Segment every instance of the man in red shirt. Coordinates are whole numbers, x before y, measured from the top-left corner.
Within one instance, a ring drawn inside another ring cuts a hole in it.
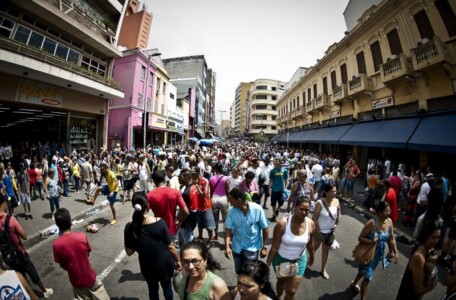
[[[46,288],[42,282],[40,277],[37,272],[36,268],[31,260],[22,243],[20,239],[28,239],[24,231],[14,216],[10,216],[8,227],[9,233],[13,244],[17,251],[21,254],[17,262],[13,263],[4,261],[9,265],[9,267],[17,272],[21,273],[25,278],[27,273],[28,274],[33,283],[39,287],[43,294],[44,298],[49,298],[53,294],[53,290],[50,288]],[[7,215],[7,198],[4,194],[0,194],[0,230],[4,232],[5,228]]]
[[[90,263],[89,254],[92,250],[85,234],[81,232],[71,232],[71,217],[69,211],[64,208],[58,208],[55,213],[55,222],[62,234],[60,237],[53,242],[53,247],[54,259],[62,268],[68,272],[70,282],[73,287],[73,292],[78,299],[91,299],[108,300],[110,299],[101,281],[97,279],[96,274]]]
[[[385,179],[383,182],[384,189],[385,191],[385,195],[384,200],[387,201],[391,210],[389,216],[393,222],[395,224],[398,219],[398,215],[397,198],[396,193],[392,187],[391,188],[391,183],[389,179]]]
[[[172,236],[174,236],[177,231],[178,225],[189,215],[189,211],[182,197],[181,193],[177,190],[166,186],[165,181],[166,175],[164,170],[155,170],[151,176],[155,187],[157,187],[147,194],[147,196],[149,207],[153,212],[155,216],[163,219],[166,223]],[[176,216],[177,207],[180,208],[178,215]]]
[[[190,190],[190,197],[192,202],[198,202],[197,211],[197,215],[198,231],[199,235],[198,238],[202,240],[203,229],[206,229],[208,232],[209,241],[213,238],[213,231],[215,228],[215,223],[213,214],[212,209],[212,201],[210,195],[209,181],[199,174],[201,169],[197,166],[196,166],[191,169],[192,181],[192,186]]]

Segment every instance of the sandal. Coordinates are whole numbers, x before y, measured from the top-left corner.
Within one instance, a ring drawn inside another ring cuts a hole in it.
[[[326,280],[330,279],[329,278],[329,276],[325,270],[324,272],[320,272],[320,275]]]
[[[354,284],[353,280],[350,285],[351,289],[352,288],[358,293],[360,292],[360,288],[358,284]]]

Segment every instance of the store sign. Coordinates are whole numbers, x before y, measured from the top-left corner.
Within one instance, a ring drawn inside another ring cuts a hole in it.
[[[394,105],[393,97],[387,97],[382,99],[374,100],[372,102],[372,110],[377,109],[392,106]]]
[[[340,111],[331,111],[333,112],[329,112],[329,116],[330,120],[332,118],[340,117]]]
[[[62,89],[58,87],[26,79],[19,79],[18,82],[15,99],[16,102],[28,103],[56,107],[61,107],[63,102],[62,95]]]

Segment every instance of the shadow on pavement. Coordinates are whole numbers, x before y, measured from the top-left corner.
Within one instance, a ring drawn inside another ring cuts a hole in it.
[[[321,276],[319,271],[313,270],[309,268],[306,268],[304,275],[305,278],[308,279],[319,277]]]
[[[121,283],[128,281],[146,281],[141,273],[134,273],[129,270],[122,270],[122,276],[120,277],[118,282]],[[125,298],[126,299],[138,299],[136,298]],[[112,298],[110,299],[114,299],[116,298]],[[121,299],[125,299],[123,298],[121,298]]]
[[[353,299],[358,293],[354,291],[351,287],[349,287],[345,290],[337,293],[331,294],[325,294],[318,298],[318,299],[323,300],[328,300],[335,299],[333,300],[349,299]]]
[[[47,219],[51,219],[52,217],[52,213],[50,212],[46,213],[45,212],[42,216],[42,218]]]
[[[105,218],[99,218],[92,220],[89,222],[90,226],[92,224],[96,224],[100,226],[104,226],[103,227],[110,224],[110,220]]]
[[[344,258],[345,263],[356,269],[358,269],[359,264],[353,259]]]
[[[74,199],[74,201],[82,203],[87,204],[87,200],[85,199]],[[89,206],[88,204],[87,206]]]

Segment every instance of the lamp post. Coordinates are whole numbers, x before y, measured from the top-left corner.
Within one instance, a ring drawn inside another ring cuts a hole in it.
[[[152,53],[149,52],[147,62],[147,67],[145,77],[143,99],[144,104],[143,105],[142,129],[143,139],[143,147],[145,151],[146,149],[146,139],[148,123],[147,110],[147,95],[148,77],[150,70],[151,58],[155,56],[160,56],[161,54],[160,52],[156,52]],[[152,102],[152,98],[151,96],[151,100]]]

